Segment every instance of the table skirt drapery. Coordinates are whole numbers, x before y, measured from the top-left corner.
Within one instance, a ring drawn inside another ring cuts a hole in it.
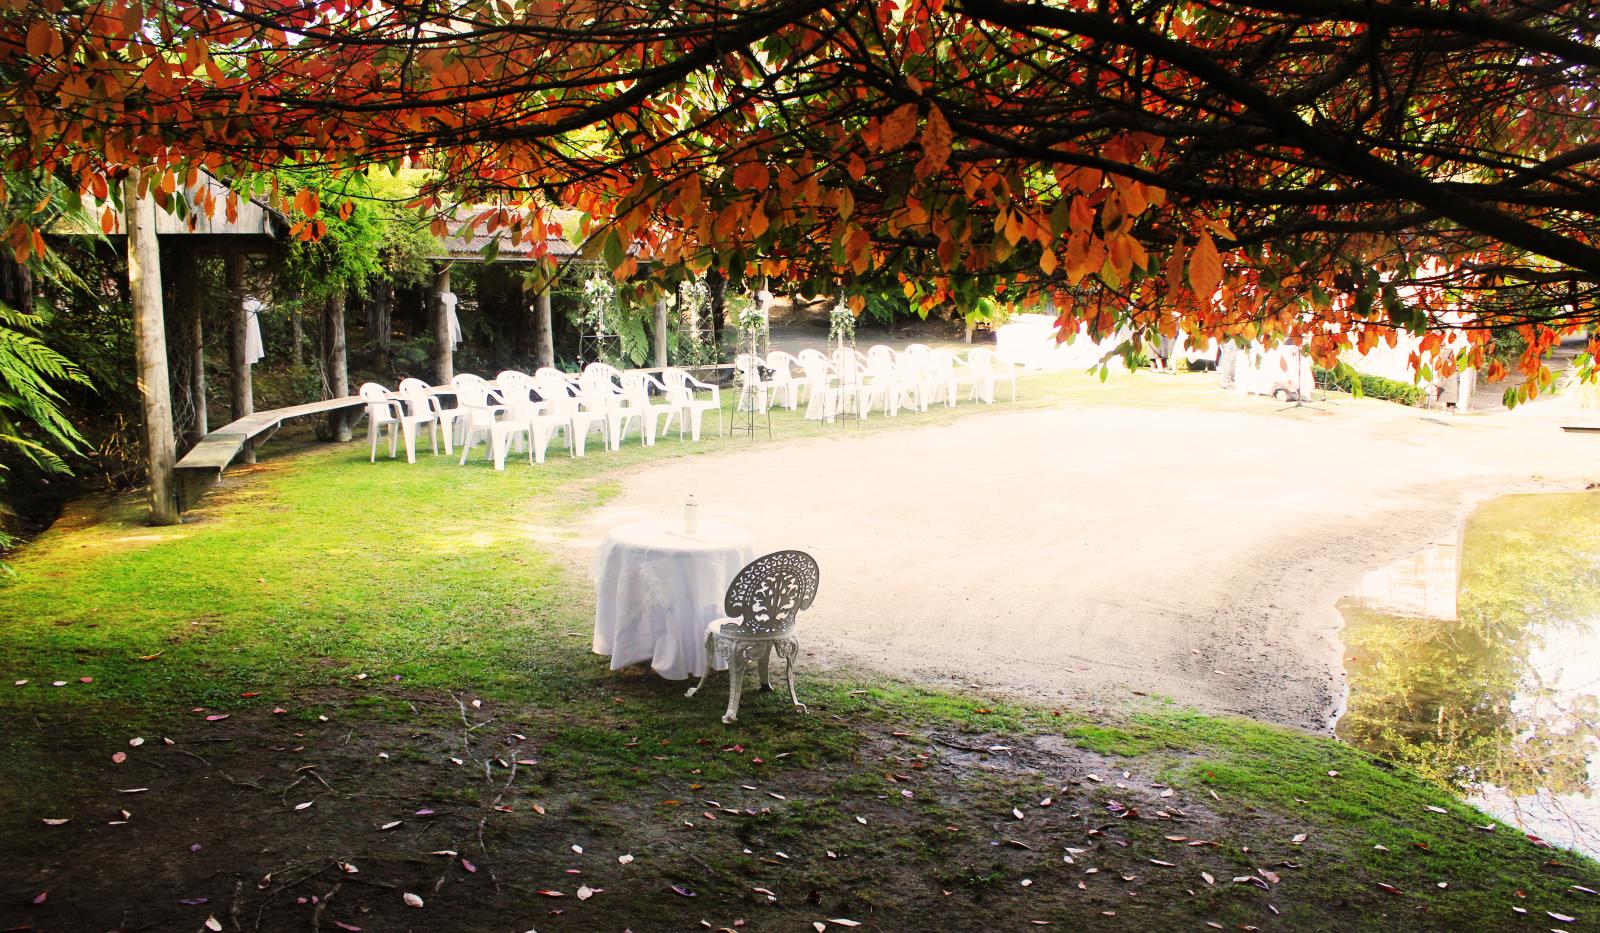
[[[711,621],[722,616],[722,605],[727,587],[741,568],[756,557],[751,534],[726,522],[704,521],[693,536],[682,533],[681,522],[655,520],[620,526],[609,533],[597,553],[594,570],[597,598],[593,651],[611,657],[611,670],[646,662],[661,677],[675,681],[702,675],[706,669],[705,630]],[[713,669],[724,669],[726,664],[712,658]]]

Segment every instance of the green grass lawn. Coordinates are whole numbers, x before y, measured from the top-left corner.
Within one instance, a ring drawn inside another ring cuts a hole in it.
[[[1109,712],[1046,709],[929,690],[867,674],[799,675],[808,716],[748,689],[738,725],[720,725],[723,680],[687,701],[681,687],[637,671],[614,672],[588,650],[594,602],[589,583],[552,553],[548,535],[614,492],[620,471],[665,457],[710,455],[752,443],[740,438],[681,445],[675,438],[495,473],[483,459],[367,463],[366,446],[275,441],[257,467],[237,470],[178,528],[142,526],[138,500],[83,504],[10,560],[17,576],[0,590],[0,837],[9,870],[0,882],[0,929],[199,929],[210,916],[224,929],[613,930],[802,930],[843,918],[879,930],[1061,927],[1119,929],[1566,929],[1595,928],[1600,866],[1570,854],[1540,848],[1413,775],[1316,736],[1149,703]],[[1057,404],[1245,406],[1194,378],[1142,376],[1099,382],[1065,374],[1025,380],[1020,402],[828,427],[775,413],[774,434],[786,443]]]

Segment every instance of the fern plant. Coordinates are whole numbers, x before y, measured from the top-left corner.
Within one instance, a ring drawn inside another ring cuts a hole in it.
[[[36,335],[44,323],[40,315],[24,313],[0,303],[0,443],[48,473],[70,473],[62,454],[80,454],[84,439],[62,411],[63,398],[57,385],[69,382],[88,387],[88,378],[69,360],[40,341]]]

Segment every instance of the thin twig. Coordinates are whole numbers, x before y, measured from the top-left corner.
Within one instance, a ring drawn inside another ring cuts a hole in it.
[[[178,753],[193,758],[218,774],[231,784],[237,786],[247,786],[260,791],[266,792],[265,788],[254,782],[236,780],[221,769],[214,766],[206,759],[199,755],[182,749],[173,749]]]
[[[319,933],[322,916],[328,903],[342,887],[343,881],[335,884],[332,889],[319,900],[313,913],[311,928],[313,933]]]

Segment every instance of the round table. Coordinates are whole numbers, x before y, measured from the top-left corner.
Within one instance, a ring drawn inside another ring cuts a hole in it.
[[[724,615],[722,605],[727,588],[738,571],[756,557],[753,536],[747,530],[721,521],[701,520],[694,536],[684,533],[682,519],[656,519],[625,524],[611,530],[599,548],[594,566],[597,600],[593,651],[611,657],[611,670],[646,662],[663,678],[675,680],[701,676],[706,670],[705,633],[710,622]],[[726,666],[713,660],[716,670]]]

